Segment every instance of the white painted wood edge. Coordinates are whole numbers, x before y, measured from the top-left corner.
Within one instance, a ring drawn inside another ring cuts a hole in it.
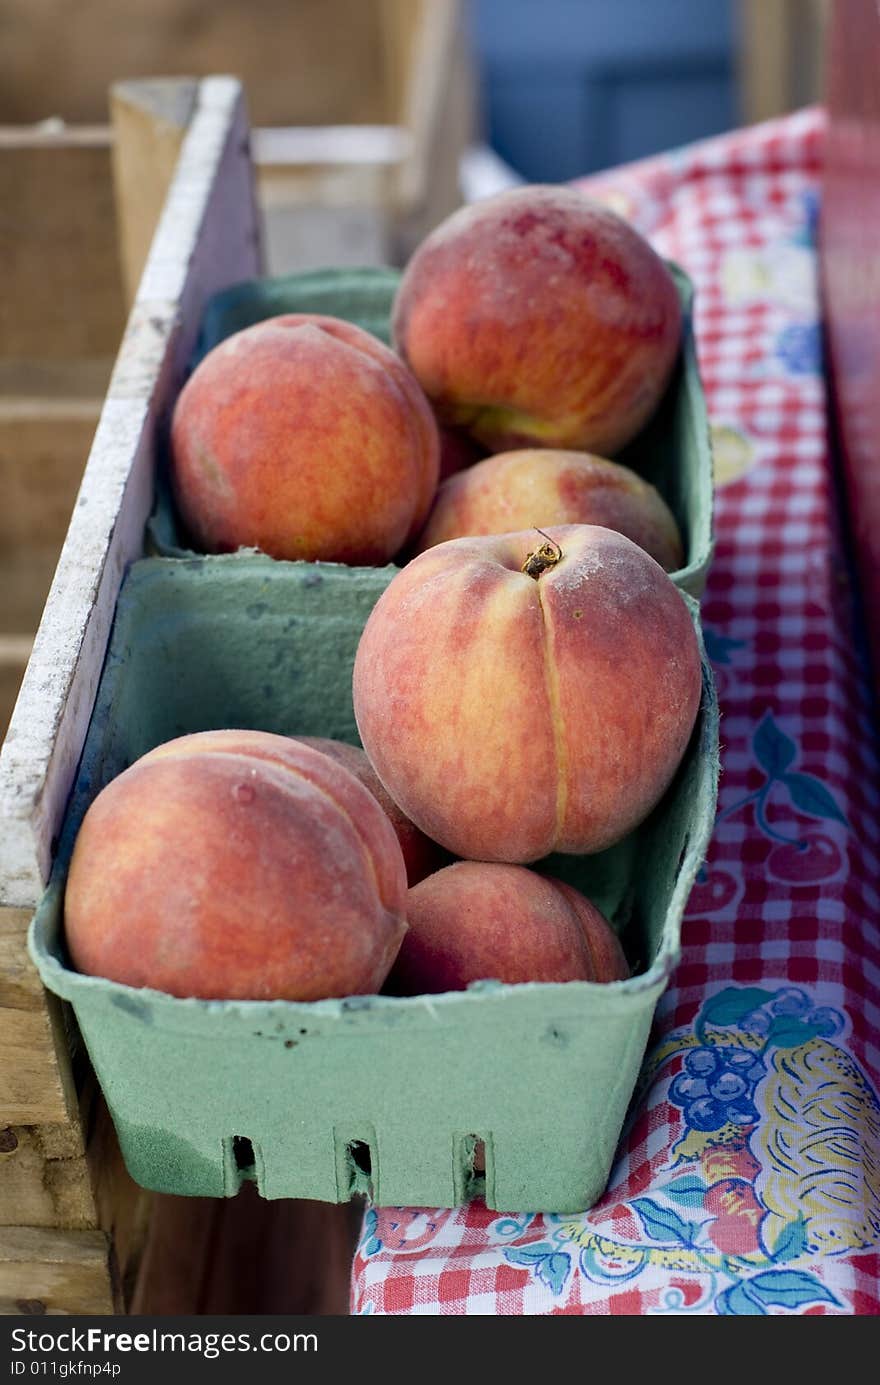
[[[261,127],[252,130],[253,162],[259,168],[268,168],[281,173],[287,166],[338,166],[359,165],[394,166],[410,156],[414,143],[413,134],[403,127],[388,125],[359,125],[361,126]]]
[[[235,78],[215,77],[201,81],[194,114],[121,345],[54,578],[0,757],[0,904],[34,907],[48,878],[55,843],[88,728],[121,581],[128,564],[143,552],[144,525],[152,502],[157,430],[163,426],[179,385],[205,299],[216,290],[260,271],[259,247],[247,124],[240,84]]]

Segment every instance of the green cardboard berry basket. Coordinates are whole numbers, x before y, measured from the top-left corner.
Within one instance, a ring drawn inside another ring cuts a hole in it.
[[[713,549],[712,513],[713,501],[712,455],[705,402],[697,365],[692,324],[693,289],[687,274],[670,262],[682,304],[684,328],[679,362],[659,409],[644,430],[617,458],[655,486],[669,505],[681,531],[686,557],[685,566],[671,576],[680,588],[699,598],[705,585]],[[221,292],[207,303],[191,364],[193,368],[211,348],[231,334],[271,316],[287,312],[311,312],[346,318],[390,344],[390,309],[401,273],[384,268],[318,270],[284,277],[253,280]],[[167,464],[162,464],[158,476],[156,505],[147,528],[152,551],[163,556],[194,556],[179,526],[171,498]]]
[[[337,564],[275,563],[242,554],[232,563],[221,558],[149,559],[135,563],[123,583],[101,683],[50,884],[32,923],[29,946],[45,985],[70,1003],[114,1120],[129,1172],[145,1188],[185,1195],[232,1196],[247,1177],[266,1198],[301,1197],[337,1202],[364,1191],[383,1204],[453,1206],[479,1192],[493,1209],[572,1213],[590,1206],[604,1189],[636,1081],[656,1005],[678,957],[681,917],[710,835],[716,795],[718,720],[711,673],[704,659],[704,692],[698,723],[678,775],[656,811],[620,845],[591,857],[553,857],[539,864],[579,886],[605,912],[623,941],[634,975],[624,982],[505,985],[487,980],[459,993],[419,997],[364,996],[310,1003],[208,1001],[178,998],[79,974],[69,966],[63,939],[63,892],[67,865],[81,817],[97,792],[141,754],[169,738],[194,730],[235,726],[358,741],[350,697],[352,664],[363,624],[396,569],[345,568]],[[475,1142],[485,1146],[485,1174],[473,1171]],[[684,595],[699,632],[698,604]]]

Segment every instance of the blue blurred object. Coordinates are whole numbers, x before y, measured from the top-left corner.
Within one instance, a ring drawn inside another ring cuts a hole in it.
[[[473,50],[480,80],[484,132],[489,143],[505,161],[529,181],[561,181],[668,149],[738,125],[734,0],[468,0],[468,16]]]

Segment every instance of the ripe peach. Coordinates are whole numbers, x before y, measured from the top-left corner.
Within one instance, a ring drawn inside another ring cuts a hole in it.
[[[231,730],[186,735],[155,748],[108,784],[89,806],[76,840],[65,895],[65,929],[70,956],[78,970],[137,987],[148,986],[180,997],[305,1000],[377,991],[383,983],[405,931],[406,872],[394,828],[367,789],[332,759],[291,739],[262,732]]]
[[[497,454],[449,478],[441,486],[424,530],[416,542],[416,553],[449,539],[472,535],[501,533],[558,524],[585,523],[606,526],[631,538],[669,572],[683,565],[683,548],[676,520],[656,489],[624,465],[584,453],[551,449],[526,449]]]
[[[276,558],[338,561],[353,564],[381,564],[391,559],[423,525],[439,479],[439,443],[435,419],[417,382],[399,358],[374,336],[348,322],[320,315],[294,314],[267,319],[228,337],[204,358],[182,390],[173,414],[171,437],[173,490],[182,519],[200,549],[222,553],[244,546],[256,547]]]
[[[435,843],[429,840],[402,812],[381,783],[363,749],[335,739],[316,737],[296,737],[298,741],[329,756],[355,776],[375,797],[391,822],[397,836],[403,855],[410,887],[442,867],[447,861],[447,853]]]
[[[441,481],[471,466],[486,455],[485,449],[463,431],[441,426],[439,430],[440,450],[439,480]]]
[[[464,427],[492,451],[537,445],[586,450],[610,457],[636,435],[652,415],[668,384],[678,352],[681,332],[681,303],[670,271],[641,235],[619,217],[571,187],[532,185],[506,191],[456,211],[421,243],[408,263],[395,296],[392,321],[395,344],[425,389],[441,422]]]
[[[583,981],[602,982],[627,979],[630,972],[619,941],[600,911],[576,889],[552,877],[544,877],[522,866],[462,861],[440,870],[409,890],[407,908],[408,930],[389,977],[388,988],[396,994],[420,994],[462,989],[475,980],[492,978],[506,983]]]
[[[528,863],[555,851],[589,854],[622,838],[655,806],[673,778],[694,726],[701,695],[701,660],[692,618],[678,589],[657,563],[629,539],[604,527],[577,525],[550,528],[548,545],[535,531],[451,540],[422,553],[395,575],[369,616],[356,653],[353,681],[354,708],[362,744],[391,797],[427,835],[457,855],[469,859]]]

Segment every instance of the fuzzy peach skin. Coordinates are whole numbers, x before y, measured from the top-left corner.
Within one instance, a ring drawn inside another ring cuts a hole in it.
[[[451,540],[420,554],[395,576],[371,612],[357,649],[353,677],[354,706],[361,742],[392,799],[428,836],[462,858],[527,864],[551,852],[592,853],[613,844],[639,823],[659,800],[675,774],[693,729],[701,697],[701,659],[691,616],[677,588],[655,561],[630,540],[606,528],[583,525],[547,529],[562,559],[534,578],[521,570],[526,559],[545,542],[535,531]]]
[[[479,201],[454,213],[422,242],[408,263],[394,299],[392,323],[395,345],[426,391],[441,422],[465,428],[494,452],[535,445],[584,450],[611,457],[641,430],[656,408],[671,377],[681,339],[681,308],[673,276],[645,239],[622,219],[573,188],[529,184]]]
[[[630,972],[619,941],[602,913],[581,893],[561,881],[517,865],[462,861],[440,870],[409,890],[407,908],[408,930],[386,986],[393,994],[412,995],[463,989],[479,979],[496,979],[505,983],[586,981],[603,982],[627,979]]]
[[[78,970],[137,987],[148,986],[178,997],[308,1000],[379,991],[405,932],[406,871],[395,831],[372,795],[352,774],[320,752],[286,737],[252,731],[230,730],[192,734],[163,744],[134,763],[101,791],[87,811],[75,844],[65,894],[65,929],[70,956]]]
[[[553,449],[524,449],[494,455],[447,479],[440,487],[426,525],[415,546],[416,553],[452,538],[517,531],[533,526],[579,523],[602,525],[628,536],[669,572],[682,566],[684,554],[676,519],[656,489],[626,466],[585,453]]]
[[[337,561],[352,564],[380,564],[390,560],[422,527],[439,481],[439,440],[434,416],[417,382],[397,356],[372,335],[348,322],[320,315],[294,314],[267,319],[225,339],[201,361],[181,392],[174,411],[171,432],[172,476],[176,505],[197,547],[209,552],[226,552],[250,545],[276,558]]]
[[[298,741],[329,756],[355,776],[375,797],[392,824],[402,851],[407,872],[408,883],[411,887],[446,864],[448,857],[445,851],[425,836],[401,811],[381,783],[363,749],[335,739],[316,737],[296,737]]]

